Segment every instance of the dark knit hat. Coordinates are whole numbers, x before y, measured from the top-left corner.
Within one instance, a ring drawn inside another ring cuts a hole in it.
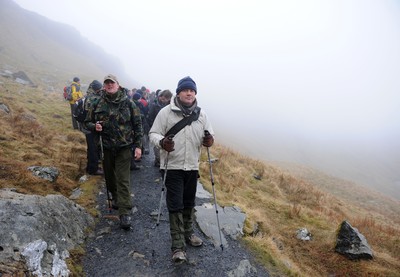
[[[142,97],[140,93],[136,92],[133,96],[132,98],[135,100],[138,100],[142,98],[140,97]]]
[[[78,77],[74,77],[73,80],[75,82],[79,82],[80,80]]]
[[[97,80],[93,80],[95,81],[92,81],[91,85],[90,85],[93,90],[95,91],[99,90],[103,87],[102,83],[101,83]]]
[[[177,90],[176,88],[176,93],[179,94],[182,90],[186,89],[190,89],[194,90],[197,95],[197,89],[196,84],[191,77],[188,76],[183,78],[178,82]]]

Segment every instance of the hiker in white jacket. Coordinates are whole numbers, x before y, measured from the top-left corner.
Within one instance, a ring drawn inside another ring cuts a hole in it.
[[[193,246],[202,246],[202,240],[193,233],[193,227],[195,200],[199,166],[199,162],[201,146],[211,147],[214,141],[214,133],[211,125],[205,112],[197,106],[196,96],[197,92],[196,83],[189,77],[185,77],[179,81],[176,91],[176,96],[172,98],[171,103],[160,111],[156,117],[153,125],[149,132],[150,141],[156,146],[160,148],[160,169],[163,170],[167,167],[165,183],[167,190],[166,196],[167,206],[169,213],[170,229],[172,244],[172,258],[174,262],[179,263],[186,261],[186,244]],[[176,124],[185,118],[184,124],[180,123],[181,127],[177,129]]]

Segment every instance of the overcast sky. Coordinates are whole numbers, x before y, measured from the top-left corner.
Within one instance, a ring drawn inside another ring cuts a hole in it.
[[[282,142],[282,147],[298,150],[293,144],[287,147],[283,144],[290,136],[311,144],[315,141],[351,145],[365,145],[366,149],[386,150],[391,155],[399,154],[400,132],[400,0],[287,0],[265,1],[205,0],[200,1],[162,0],[125,1],[79,0],[58,1],[50,0],[15,0],[21,7],[34,11],[51,19],[74,26],[81,34],[102,47],[107,52],[120,58],[132,79],[153,90],[160,88],[174,91],[179,78],[189,75],[197,82],[199,104],[209,113],[218,136],[245,134],[247,139],[229,140],[256,147],[275,148],[267,143],[273,137]],[[261,152],[250,147],[249,153],[267,155],[278,160],[280,156],[272,151]]]

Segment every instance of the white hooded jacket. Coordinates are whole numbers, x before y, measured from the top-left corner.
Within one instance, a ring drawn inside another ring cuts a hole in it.
[[[182,170],[187,171],[199,169],[199,161],[202,144],[205,130],[209,131],[213,136],[214,133],[211,125],[205,112],[201,108],[199,119],[186,126],[182,130],[177,133],[173,139],[175,143],[175,150],[169,153],[167,170]],[[168,153],[160,147],[160,140],[163,139],[168,130],[183,118],[183,114],[179,107],[174,104],[174,97],[169,105],[160,110],[155,119],[152,127],[149,132],[149,137],[152,144],[161,149],[160,154],[160,168],[165,170],[165,159]]]

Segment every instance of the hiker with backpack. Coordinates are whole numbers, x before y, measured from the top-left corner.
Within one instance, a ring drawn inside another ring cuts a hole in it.
[[[68,94],[66,100],[68,100],[70,104],[71,111],[72,123],[73,129],[79,129],[79,124],[76,120],[73,115],[74,113],[75,105],[74,105],[76,101],[77,101],[83,97],[83,93],[82,93],[80,84],[80,80],[78,77],[74,77],[69,89],[70,92]]]
[[[135,146],[134,155],[136,159],[141,159],[141,141],[143,135],[141,117],[139,108],[129,99],[124,89],[120,86],[116,76],[110,74],[104,77],[103,90],[99,99],[88,108],[88,113],[85,120],[85,125],[89,130],[97,132],[100,138],[99,143],[102,149],[103,163],[103,168],[106,182],[107,192],[110,192],[112,197],[112,207],[118,210],[120,221],[120,226],[122,229],[129,230],[131,226],[131,220],[130,215],[132,207],[130,181],[130,167],[132,152],[130,147]]]
[[[93,80],[90,84],[86,93],[86,96],[82,98],[75,103],[74,112],[74,118],[78,121],[80,126],[80,130],[85,134],[87,146],[87,161],[86,172],[90,175],[104,175],[103,170],[99,166],[99,158],[100,158],[98,146],[99,137],[98,134],[87,129],[84,123],[84,121],[87,115],[87,112],[91,105],[97,102],[100,96],[101,90],[103,86],[98,80]]]
[[[149,133],[151,143],[161,149],[160,153],[161,169],[165,175],[164,183],[167,190],[166,195],[167,208],[169,213],[169,218],[171,242],[172,258],[173,262],[177,264],[187,261],[186,252],[186,245],[198,247],[203,244],[202,240],[194,234],[193,228],[195,203],[201,146],[212,147],[214,140],[212,127],[205,112],[198,107],[196,98],[197,92],[197,87],[195,82],[189,76],[179,80],[176,91],[176,96],[171,99],[171,103],[167,106],[160,110],[155,119]]]
[[[164,90],[160,92],[155,100],[149,104],[149,111],[147,119],[147,122],[149,126],[149,128],[151,128],[157,115],[162,108],[169,104],[172,97],[172,94],[170,90]],[[154,166],[159,167],[160,165],[160,149],[155,146],[154,146],[153,150],[155,158],[154,165]]]

